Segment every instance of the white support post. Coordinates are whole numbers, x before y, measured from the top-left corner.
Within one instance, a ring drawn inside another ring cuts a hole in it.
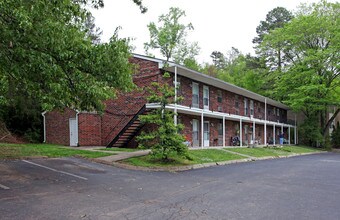
[[[273,145],[277,144],[276,143],[276,139],[275,128],[275,124],[273,124]]]
[[[225,144],[225,130],[226,132],[225,125],[225,116],[223,116],[223,120],[222,124],[223,128],[223,147],[227,146]]]
[[[294,143],[296,146],[297,142],[297,128],[296,117],[296,113],[295,116],[295,121],[294,134]]]
[[[174,79],[175,77],[174,82],[175,93],[174,102],[175,102],[174,105],[175,105],[174,108],[174,124],[177,125],[177,66],[175,66],[175,74]]]
[[[243,143],[242,139],[242,135],[243,137],[242,132],[243,134],[242,129],[242,119],[240,119],[240,133],[239,131],[240,135],[240,147],[243,146],[243,145],[242,141]]]
[[[267,123],[267,100],[265,97],[265,115],[264,130],[264,144],[267,145],[267,127],[266,129]]]
[[[283,132],[283,124],[281,124],[281,132],[280,136],[281,134],[284,139]],[[283,143],[282,142],[282,144],[283,144]]]
[[[204,119],[203,110],[202,108],[201,119],[201,148],[204,148]]]
[[[253,144],[255,144],[256,135],[255,131],[256,133],[255,125],[255,121],[253,121]]]
[[[290,125],[288,128],[288,143],[290,146]]]

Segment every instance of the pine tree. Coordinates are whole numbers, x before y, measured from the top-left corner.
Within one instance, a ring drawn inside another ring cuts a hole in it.
[[[158,103],[161,107],[150,111],[147,115],[140,116],[141,121],[146,124],[150,125],[148,130],[142,132],[137,138],[140,148],[151,149],[154,157],[162,159],[164,161],[169,161],[171,156],[188,157],[188,147],[183,143],[186,141],[184,137],[180,132],[183,128],[183,124],[174,124],[174,117],[175,113],[173,111],[166,109],[167,104],[175,103],[174,96],[175,95],[174,88],[167,83],[159,83],[153,82],[150,88],[148,88],[150,94],[148,98],[148,103]],[[169,73],[165,73],[163,77],[165,82],[170,77]]]

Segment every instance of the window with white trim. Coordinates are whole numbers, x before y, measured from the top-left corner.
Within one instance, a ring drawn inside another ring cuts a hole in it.
[[[244,115],[247,116],[248,114],[248,99],[246,98],[244,98]]]
[[[203,101],[204,109],[209,109],[209,87],[207,86],[203,86]]]
[[[254,101],[252,100],[250,100],[250,115],[254,115]]]
[[[222,103],[222,92],[223,91],[219,90],[217,92],[217,99],[218,103]]]
[[[197,83],[192,83],[192,107],[200,108],[199,107],[199,84]]]

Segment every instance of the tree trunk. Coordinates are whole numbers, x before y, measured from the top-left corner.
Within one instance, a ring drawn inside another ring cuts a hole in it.
[[[324,128],[323,129],[323,136],[325,139],[328,133],[329,129],[329,128],[331,124],[340,111],[340,108],[338,108],[333,115],[327,122]]]

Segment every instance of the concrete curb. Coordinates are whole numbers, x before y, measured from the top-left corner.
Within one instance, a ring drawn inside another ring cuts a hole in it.
[[[112,165],[119,168],[134,170],[143,171],[153,172],[154,171],[178,172],[196,169],[205,168],[216,166],[221,166],[225,165],[241,163],[259,161],[263,160],[278,159],[294,157],[299,156],[316,154],[323,153],[328,153],[326,152],[313,152],[309,153],[306,153],[296,154],[281,156],[273,156],[257,158],[248,158],[236,160],[225,161],[209,163],[197,164],[193,165],[181,166],[157,167],[143,167],[117,162],[107,163],[107,161],[103,162],[108,165]]]

